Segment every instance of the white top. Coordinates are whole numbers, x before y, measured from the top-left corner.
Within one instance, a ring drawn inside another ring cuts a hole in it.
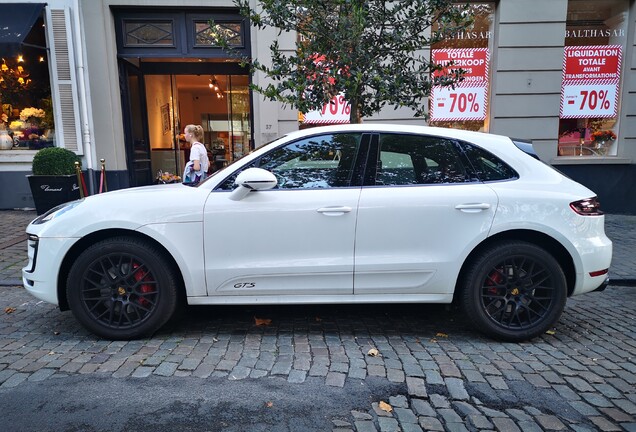
[[[209,166],[209,160],[205,146],[199,142],[194,142],[191,147],[190,152],[190,161],[199,160],[201,166],[201,170],[203,173],[207,173]]]

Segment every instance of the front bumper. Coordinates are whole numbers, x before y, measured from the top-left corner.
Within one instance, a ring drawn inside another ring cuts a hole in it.
[[[36,297],[49,303],[59,305],[57,290],[59,273],[62,261],[67,252],[77,239],[67,238],[39,238],[32,234],[28,234],[28,244],[27,249],[28,263],[22,270],[23,285],[27,291]]]

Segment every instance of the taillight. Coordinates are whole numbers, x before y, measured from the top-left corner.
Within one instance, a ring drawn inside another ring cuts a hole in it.
[[[591,198],[585,199],[577,201],[570,203],[570,206],[577,214],[585,216],[594,216],[603,215],[603,212],[600,207],[600,204],[597,197],[593,197]]]

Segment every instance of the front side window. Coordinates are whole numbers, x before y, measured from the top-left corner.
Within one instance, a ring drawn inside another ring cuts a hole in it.
[[[452,141],[442,138],[412,135],[384,134],[380,136],[380,148],[375,180],[376,185],[409,185],[459,183],[470,181],[455,145]]]
[[[360,144],[361,134],[331,134],[305,138],[285,145],[271,151],[244,168],[258,167],[272,172],[278,179],[277,189],[317,189],[322,188],[345,187],[350,185],[355,158]],[[220,190],[231,190],[234,186],[234,181],[239,172],[237,172],[220,185]]]

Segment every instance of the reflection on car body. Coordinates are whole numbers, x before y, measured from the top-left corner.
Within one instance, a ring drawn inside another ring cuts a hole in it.
[[[459,304],[478,329],[501,340],[518,341],[537,337],[557,322],[568,297],[602,288],[606,283],[613,245],[604,232],[604,217],[594,193],[523,151],[508,137],[456,130],[414,126],[365,124],[324,127],[295,132],[258,149],[192,188],[180,184],[118,190],[64,205],[37,218],[29,226],[29,265],[23,269],[24,285],[34,296],[70,310],[93,333],[112,340],[145,337],[160,329],[185,302],[192,305],[221,304],[368,303],[406,302]]]

